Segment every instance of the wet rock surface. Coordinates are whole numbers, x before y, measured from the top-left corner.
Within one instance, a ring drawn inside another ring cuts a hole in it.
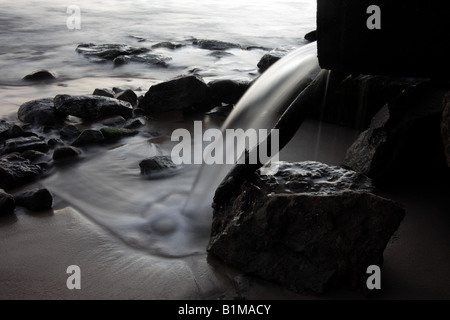
[[[21,105],[18,111],[18,117],[22,122],[36,125],[45,126],[53,126],[62,123],[65,117],[64,115],[57,112],[55,108],[54,103],[52,98],[46,98],[37,100],[29,101]]]
[[[72,146],[76,146],[75,147],[87,145],[100,143],[104,141],[105,139],[101,131],[98,130],[94,130],[89,129],[82,131],[78,138],[72,143]]]
[[[442,145],[440,125],[442,121],[443,101],[446,91],[442,89],[437,89],[425,83],[418,86],[409,88],[382,108],[373,119],[368,129],[362,133],[348,150],[344,161],[344,165],[356,171],[370,176],[376,183],[383,184],[399,178],[412,178],[410,173],[414,170],[414,179],[418,178],[422,174],[428,175],[445,167],[445,157]],[[416,171],[418,167],[427,168],[426,172]]]
[[[32,211],[39,211],[50,210],[53,205],[53,197],[51,193],[46,189],[35,189],[27,191],[17,194],[14,198],[17,206],[20,206]]]
[[[56,148],[53,153],[53,160],[58,161],[75,158],[81,155],[81,151],[78,149],[72,146],[63,146],[65,147]]]
[[[172,59],[165,55],[160,54],[146,53],[141,54],[133,55],[122,55],[117,57],[113,60],[114,66],[119,67],[119,66],[134,62],[136,63],[140,63],[153,65],[157,65],[163,67],[168,67],[168,62]]]
[[[212,99],[218,103],[236,104],[245,93],[250,86],[249,82],[238,81],[228,80],[216,80],[207,84],[211,89],[211,93]]]
[[[203,39],[201,40],[195,40],[194,39],[193,44],[203,49],[209,50],[220,51],[237,48],[239,49],[243,48],[238,44],[227,42],[216,40],[211,40]]]
[[[0,189],[0,216],[10,214],[14,212],[16,205],[13,196],[7,193],[2,189]]]
[[[91,59],[95,62],[113,61],[116,57],[127,55],[136,55],[146,53],[150,50],[146,48],[137,48],[126,45],[120,44],[104,44],[98,45],[91,43],[87,44],[81,44],[77,47],[76,51],[81,54]]]
[[[384,250],[389,240],[398,227],[405,214],[403,209],[396,203],[372,194],[373,188],[370,179],[354,172],[337,167],[331,167],[317,162],[287,163],[282,162],[277,173],[266,175],[256,174],[244,183],[237,194],[228,200],[226,204],[215,207],[210,241],[208,251],[241,270],[278,283],[298,292],[319,294],[325,292],[330,286],[347,285],[364,288],[367,278],[366,270],[369,265],[381,265]]]
[[[93,95],[101,96],[105,97],[114,98],[115,92],[109,89],[104,89],[106,88],[100,89],[98,88],[94,90]]]
[[[277,48],[264,55],[258,63],[257,65],[261,73],[262,72],[263,72],[279,60],[285,56],[291,51],[294,49],[292,48]]]
[[[81,132],[78,128],[73,125],[68,125],[61,129],[60,132],[60,137],[64,140],[73,140],[77,138],[81,133]]]
[[[132,115],[132,107],[130,103],[112,98],[90,95],[82,96],[58,95],[54,99],[54,104],[57,111],[69,117],[69,115],[78,117],[82,119],[95,119],[103,117],[119,115],[125,118],[130,118]]]
[[[209,88],[200,76],[192,75],[187,76],[181,76],[169,81],[152,86],[139,102],[139,107],[143,109],[147,114],[160,113],[177,110],[206,110],[213,107],[211,102]]]
[[[138,98],[136,94],[133,90],[129,89],[126,90],[115,95],[115,98],[122,101],[128,102],[133,106],[135,106],[137,104]]]
[[[172,161],[170,156],[154,156],[156,157],[149,158],[141,161],[139,165],[141,169],[141,174],[148,178],[158,178],[171,175],[177,172],[181,168]]]
[[[135,130],[123,128],[106,127],[99,130],[103,135],[105,139],[106,140],[118,140],[122,138],[134,136],[138,134],[139,132]]]
[[[34,164],[28,160],[15,154],[0,157],[0,188],[7,190],[12,188],[17,187],[23,184],[31,181],[43,173],[43,172],[40,166]]]
[[[49,148],[48,144],[41,138],[34,136],[28,137],[21,137],[9,139],[5,141],[5,145],[3,149],[3,154],[6,154],[16,152],[23,152],[29,150],[33,150],[43,152],[48,152]]]
[[[33,82],[46,82],[56,80],[57,78],[56,74],[54,72],[46,70],[40,70],[31,73],[27,75],[23,78],[23,80]]]

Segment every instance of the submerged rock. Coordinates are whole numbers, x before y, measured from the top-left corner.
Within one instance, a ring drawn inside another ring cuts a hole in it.
[[[227,42],[215,40],[195,40],[194,39],[193,44],[198,46],[202,49],[218,51],[221,51],[236,48],[241,49],[242,47],[238,44]]]
[[[173,174],[179,170],[179,166],[173,163],[170,156],[156,156],[142,161],[139,165],[141,169],[141,174],[147,177],[152,178],[157,178]]]
[[[210,241],[208,251],[216,255],[226,262],[248,273],[254,274],[265,279],[277,282],[298,292],[320,294],[332,285],[348,285],[365,287],[367,276],[366,271],[369,265],[381,265],[384,250],[389,240],[398,227],[405,214],[403,209],[396,203],[372,194],[373,187],[370,180],[366,177],[351,171],[315,162],[289,163],[281,162],[276,173],[265,175],[257,172],[243,184],[238,192],[223,205],[215,207]]]
[[[32,211],[39,211],[50,210],[53,205],[53,197],[51,193],[46,189],[34,189],[29,191],[23,192],[15,196],[14,198],[17,206],[20,206]]]
[[[98,89],[98,88],[94,90],[93,95],[101,96],[105,97],[114,98],[115,93],[112,90],[103,88],[104,89]]]
[[[34,136],[28,137],[21,137],[9,139],[5,141],[5,146],[3,150],[3,154],[11,153],[16,152],[23,152],[29,150],[33,150],[43,152],[47,152],[49,149],[48,144],[42,139],[38,137]]]
[[[0,189],[0,216],[10,214],[14,212],[16,206],[15,203],[13,196],[7,193],[2,189]]]
[[[172,58],[161,54],[145,53],[141,54],[135,55],[123,55],[116,57],[113,61],[114,65],[117,67],[131,62],[142,63],[152,65],[157,65],[163,67],[167,67],[168,65],[168,60],[169,62]]]
[[[23,184],[31,181],[43,173],[41,167],[32,163],[28,160],[15,154],[0,157],[0,188],[8,190],[12,188],[17,187]]]
[[[127,120],[124,118],[120,116],[115,116],[110,118],[109,118],[103,121],[102,122],[103,125],[108,126],[120,126],[124,124]]]
[[[242,96],[243,96],[250,86],[249,82],[238,81],[228,80],[216,80],[207,84],[211,89],[212,99],[220,103],[235,104],[239,101]]]
[[[95,119],[110,116],[119,115],[125,118],[130,118],[132,115],[132,106],[127,102],[111,98],[91,95],[81,96],[57,95],[54,99],[54,104],[57,111],[67,116],[69,115],[78,117],[84,119]]]
[[[81,44],[77,47],[76,51],[81,54],[82,54],[88,58],[95,58],[94,61],[97,62],[112,61],[116,58],[120,56],[127,55],[136,55],[148,52],[150,50],[146,48],[137,48],[126,45],[116,44],[106,44],[98,45],[91,43],[87,44]]]
[[[260,72],[264,72],[266,70],[275,63],[286,55],[294,49],[292,48],[277,48],[264,55],[258,63],[257,66],[259,68]]]
[[[52,98],[45,98],[43,99],[29,101],[21,105],[18,111],[18,117],[22,122],[42,126],[53,126],[62,123],[65,117],[64,115],[57,112],[55,108],[54,103]]]
[[[168,42],[162,42],[152,45],[152,48],[156,49],[159,48],[171,49],[172,50],[178,49],[184,47],[184,45],[183,44]]]
[[[144,96],[139,101],[140,108],[144,109],[147,114],[158,113],[162,113],[175,110],[188,110],[192,109],[201,110],[206,110],[212,108],[213,106],[211,102],[209,89],[201,77],[196,75],[191,75],[187,76],[181,76],[169,81],[152,86]]]
[[[87,129],[89,130],[86,130],[82,131],[78,138],[72,143],[72,146],[81,146],[90,144],[94,144],[103,142],[105,140],[103,135],[101,131]]]
[[[51,71],[45,70],[39,70],[41,71],[36,71],[29,74],[24,77],[23,80],[28,81],[38,82],[43,81],[51,81],[56,80],[57,77],[55,73]]]
[[[81,133],[81,132],[78,128],[73,125],[66,125],[60,132],[60,137],[64,140],[73,140],[77,138]]]
[[[443,117],[441,127],[442,141],[443,139],[444,150],[446,157],[447,166],[450,167],[450,95],[445,96],[444,105]]]
[[[72,146],[64,146],[66,147],[61,147],[54,150],[53,156],[53,160],[58,161],[74,158],[75,158],[81,155],[81,151],[78,149]]]
[[[106,140],[116,140],[127,137],[133,136],[139,133],[138,131],[129,129],[119,128],[107,127],[105,128],[101,128],[100,130]]]
[[[406,90],[399,96],[383,107],[373,118],[369,128],[363,132],[348,150],[344,161],[344,165],[356,171],[369,176],[378,183],[384,183],[406,177],[417,179],[421,173],[417,168],[428,168],[422,174],[430,175],[433,170],[438,170],[445,167],[445,159],[440,136],[440,125],[442,118],[442,103],[445,91],[432,88],[427,84],[423,84],[416,87],[412,87]]]

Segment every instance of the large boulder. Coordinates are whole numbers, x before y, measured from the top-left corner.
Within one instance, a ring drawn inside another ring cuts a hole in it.
[[[54,104],[57,111],[67,116],[69,115],[78,117],[84,119],[95,119],[103,117],[119,115],[125,118],[130,118],[132,115],[132,107],[130,103],[112,98],[93,95],[80,96],[62,95],[57,95],[54,99]]]
[[[446,91],[434,88],[425,83],[415,87],[411,87],[387,104],[376,114],[367,130],[363,132],[348,150],[343,165],[370,177],[378,184],[390,183],[394,180],[405,179],[418,179],[422,174],[429,175],[434,171],[438,171],[445,167],[445,158],[441,140],[440,127],[442,119],[443,101]],[[428,168],[422,172],[416,168]]]
[[[385,247],[405,215],[404,211],[398,204],[370,193],[373,189],[370,179],[352,171],[315,162],[292,163],[280,162],[276,173],[267,172],[263,176],[259,171],[244,182],[237,193],[220,206],[215,205],[210,242],[207,251],[216,255],[226,262],[246,272],[281,284],[299,292],[320,294],[333,285],[349,285],[353,287],[364,286],[367,279],[366,271],[369,266],[381,264]]]
[[[0,188],[7,190],[12,188],[17,187],[34,179],[43,173],[41,167],[32,163],[28,160],[15,154],[0,157]]]
[[[450,94],[445,96],[444,105],[443,117],[441,127],[441,131],[446,158],[447,166],[450,167]]]
[[[165,112],[177,110],[189,110],[193,109],[198,110],[210,110],[213,106],[210,97],[210,93],[209,88],[200,76],[194,75],[176,77],[175,79],[152,86],[144,96],[139,100],[139,107],[145,110],[147,114],[163,113]]]
[[[55,108],[54,103],[52,98],[46,98],[42,99],[29,101],[21,105],[18,111],[18,117],[22,122],[27,123],[33,124],[41,126],[53,126],[62,122],[64,115],[58,113]]]

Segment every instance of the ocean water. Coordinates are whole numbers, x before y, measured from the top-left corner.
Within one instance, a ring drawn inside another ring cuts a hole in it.
[[[0,0],[0,11],[0,85],[20,84],[19,80],[28,73],[41,69],[48,69],[57,73],[60,80],[78,79],[88,77],[121,77],[163,80],[196,68],[206,77],[251,78],[257,74],[256,63],[267,50],[279,47],[298,47],[304,44],[303,35],[315,28],[315,0],[249,0],[245,1],[231,0],[224,1],[218,0],[75,0],[69,1],[47,0],[40,1],[26,0],[9,1]],[[193,38],[227,41],[240,44],[244,47],[254,46],[265,48],[250,50],[230,50],[231,55],[221,59],[209,56],[207,50],[199,50],[189,45],[179,50],[158,49],[154,52],[164,54],[171,58],[168,69],[139,64],[133,64],[114,69],[112,64],[93,64],[75,51],[78,44],[85,43],[93,43],[97,44],[116,43],[149,48],[154,44],[163,41],[191,44]],[[80,10],[79,29],[68,28],[67,21],[73,17],[74,11],[67,10],[74,6]]]

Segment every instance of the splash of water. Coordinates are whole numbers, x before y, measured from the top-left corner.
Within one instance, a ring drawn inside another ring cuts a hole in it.
[[[316,43],[312,43],[298,49],[276,63],[263,74],[246,93],[239,102],[222,127],[222,134],[228,129],[241,129],[246,130],[250,128],[259,129],[272,129],[277,121],[300,92],[309,85],[321,70],[318,63]],[[206,208],[210,207],[215,190],[234,165],[204,165],[198,175],[192,191],[186,203],[184,210],[185,215],[192,215],[203,219],[207,217],[199,216],[199,212],[207,212]],[[224,150],[230,152],[235,150]]]

